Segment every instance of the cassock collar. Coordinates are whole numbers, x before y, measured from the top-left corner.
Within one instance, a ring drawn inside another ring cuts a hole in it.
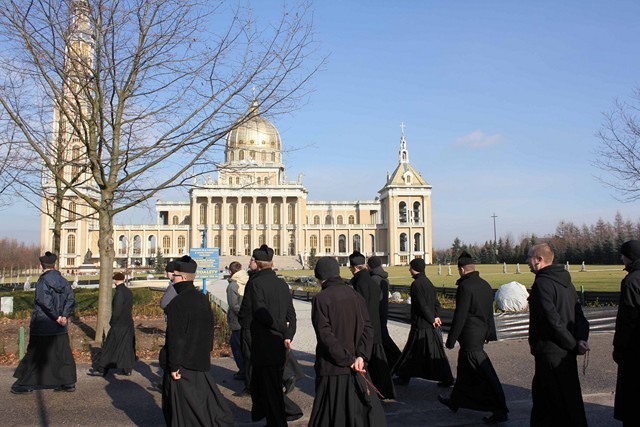
[[[195,288],[193,281],[181,281],[183,282],[174,283],[174,288],[178,294],[192,288]]]

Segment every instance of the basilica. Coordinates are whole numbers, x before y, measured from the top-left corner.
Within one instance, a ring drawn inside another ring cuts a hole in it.
[[[304,268],[310,256],[335,256],[341,264],[346,264],[350,253],[357,250],[368,256],[377,255],[388,265],[407,265],[412,258],[420,257],[431,263],[432,257],[431,185],[411,166],[404,131],[400,138],[397,166],[393,173],[381,178],[380,194],[371,200],[347,201],[312,201],[300,178],[294,181],[287,180],[282,159],[283,142],[276,127],[259,113],[256,101],[249,107],[251,119],[233,129],[227,136],[223,162],[218,165],[215,178],[193,179],[188,201],[157,201],[155,225],[115,225],[113,240],[116,245],[116,268],[153,267],[159,252],[164,259],[173,259],[189,253],[190,248],[219,248],[222,266],[234,259],[246,261],[253,248],[266,244],[274,249],[276,266],[283,268]],[[60,270],[68,272],[84,269],[88,271],[98,269],[98,232],[96,220],[78,214],[78,219],[64,224],[61,239]],[[50,216],[42,215],[41,242],[43,248],[50,248],[52,239]],[[77,209],[69,199],[69,213]]]

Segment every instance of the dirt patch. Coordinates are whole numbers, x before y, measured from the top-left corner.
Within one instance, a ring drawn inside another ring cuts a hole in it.
[[[134,320],[136,339],[136,353],[139,358],[145,360],[158,360],[159,349],[164,345],[166,325],[164,316],[158,317],[134,316]],[[69,330],[69,336],[76,363],[81,364],[89,364],[98,357],[101,348],[94,342],[96,320],[95,316],[73,317]],[[18,364],[19,342],[20,328],[24,326],[24,339],[25,351],[29,338],[29,319],[18,319],[0,318],[0,365],[9,366]],[[226,339],[220,331],[219,327],[216,327],[214,349],[211,353],[213,357],[223,357],[231,355],[231,351]]]

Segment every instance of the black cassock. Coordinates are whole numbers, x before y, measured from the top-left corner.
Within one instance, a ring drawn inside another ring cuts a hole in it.
[[[120,369],[131,370],[134,366],[136,358],[135,351],[135,336],[134,325],[132,317],[133,298],[132,293],[124,284],[116,285],[116,290],[112,305],[112,316],[110,322],[110,329],[103,345],[99,361],[99,367],[103,369],[116,368]]]
[[[402,378],[408,379],[412,377],[417,377],[429,380],[449,382],[453,382],[453,375],[444,349],[441,328],[434,328],[433,324],[439,313],[440,304],[436,296],[435,289],[425,274],[421,273],[415,276],[410,290],[411,300],[411,327],[405,347],[393,371]]]
[[[388,311],[389,289],[388,273],[380,266],[378,266],[371,270],[371,278],[379,285],[381,294],[380,296],[379,313],[381,332],[381,338],[388,366],[391,368],[395,365],[401,354],[401,351],[389,334],[387,325],[388,319]]]

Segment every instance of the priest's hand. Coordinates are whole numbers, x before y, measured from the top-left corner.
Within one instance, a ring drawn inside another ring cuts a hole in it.
[[[291,350],[292,348],[291,342],[293,342],[289,339],[285,339],[284,342],[284,346],[287,350]]]
[[[356,372],[363,373],[367,372],[364,368],[364,361],[362,357],[357,357],[353,364],[349,367]]]
[[[434,329],[436,329],[442,326],[442,322],[440,318],[438,317],[436,317],[434,322],[433,325]]]
[[[56,320],[57,323],[61,326],[65,326],[67,323],[67,318],[63,317],[64,316],[59,316]]]
[[[180,376],[179,369],[178,371],[172,372],[171,373],[171,378],[176,381],[180,380],[181,378],[181,374]]]
[[[588,351],[590,350],[588,343],[586,341],[580,340],[578,343],[577,349],[578,355],[583,355]]]

